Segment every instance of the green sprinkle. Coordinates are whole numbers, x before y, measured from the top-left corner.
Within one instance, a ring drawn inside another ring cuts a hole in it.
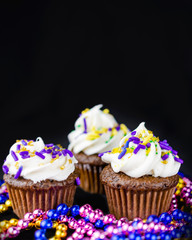
[[[80,123],[77,127],[79,127],[77,128],[81,127],[81,125]]]

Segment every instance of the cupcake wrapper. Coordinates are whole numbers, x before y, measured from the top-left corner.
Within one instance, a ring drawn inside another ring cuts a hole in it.
[[[72,206],[74,198],[76,187],[77,186],[73,185],[67,187],[63,187],[51,188],[46,190],[40,189],[41,190],[37,189],[24,188],[24,189],[13,187],[8,184],[6,184],[9,194],[10,199],[12,202],[12,207],[14,212],[19,218],[23,218],[26,212],[32,212],[36,209],[41,209],[44,211],[46,211],[50,209],[55,209],[59,203],[65,203],[69,206]]]
[[[103,186],[100,181],[100,177],[99,176],[101,172],[104,167],[105,166],[99,166],[87,164],[83,164],[79,163],[78,162],[77,167],[80,171],[80,176],[81,182],[80,187],[85,191],[92,193],[104,194],[104,190]]]
[[[151,215],[151,214],[158,215],[164,212],[168,211],[169,208],[171,203],[172,197],[174,193],[175,189],[175,187],[169,189],[163,190],[140,191],[136,191],[130,190],[113,188],[107,185],[104,185],[104,187],[107,199],[109,210],[112,215],[113,213],[118,220],[122,217],[126,217],[130,220],[132,220],[137,217],[144,219]]]

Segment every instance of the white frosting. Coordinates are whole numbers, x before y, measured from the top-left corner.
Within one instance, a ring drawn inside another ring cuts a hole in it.
[[[60,181],[67,179],[70,174],[75,170],[75,164],[77,161],[74,156],[68,153],[62,154],[65,149],[56,147],[52,144],[52,148],[48,145],[46,146],[40,137],[35,141],[30,141],[24,140],[28,145],[23,145],[21,139],[11,146],[9,154],[6,159],[4,163],[9,169],[8,173],[12,175],[16,174],[20,166],[24,167],[23,168],[21,174],[20,174],[23,178],[32,180],[35,183],[43,180],[50,179]],[[23,151],[27,151],[29,157],[24,159],[21,155]],[[16,162],[12,155],[12,150],[15,154],[18,159]],[[35,152],[41,153],[44,157],[44,159],[35,154]],[[18,150],[18,145],[20,145],[20,150]]]
[[[161,148],[159,139],[154,136],[151,131],[147,130],[144,125],[146,123],[142,122],[132,133],[128,133],[119,143],[119,148],[114,148],[111,152],[105,153],[101,157],[103,161],[107,163],[111,163],[111,166],[114,172],[123,172],[129,176],[137,178],[146,175],[151,175],[155,177],[167,177],[172,176],[178,173],[181,163],[177,162],[174,158],[179,156],[174,154],[170,151]],[[140,148],[140,149],[136,154],[135,150],[138,145],[137,142],[130,141],[127,149],[125,145],[125,148],[124,146],[131,137],[135,137],[139,138],[141,146],[143,145],[145,149]],[[168,154],[166,159],[164,161],[162,158],[164,154]],[[121,152],[126,148],[126,151],[124,155]],[[149,143],[150,147],[146,147],[147,143]]]
[[[124,124],[119,125],[115,119],[112,115],[108,113],[108,110],[103,110],[105,111],[100,110],[102,106],[101,104],[97,105],[90,109],[87,109],[84,111],[82,113],[76,121],[75,124],[75,130],[70,133],[68,137],[70,143],[68,147],[71,150],[75,153],[83,152],[88,155],[99,153],[110,150],[117,145],[122,138],[128,131],[128,130]]]

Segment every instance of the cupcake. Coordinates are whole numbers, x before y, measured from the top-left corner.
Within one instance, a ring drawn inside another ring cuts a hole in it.
[[[13,210],[18,217],[23,218],[26,212],[31,212],[38,208],[45,211],[54,208],[61,203],[65,203],[70,206],[73,204],[74,196],[76,188],[76,183],[79,179],[78,172],[75,168],[77,161],[73,155],[72,152],[57,145],[51,144],[45,144],[40,136],[36,141],[30,140],[18,140],[13,144],[7,157],[2,167],[4,173],[4,178],[12,204]]]
[[[109,152],[101,154],[101,157],[104,162],[110,164],[104,168],[100,176],[101,181],[104,187],[110,212],[118,218],[125,217],[132,221],[135,217],[146,218],[152,214],[158,215],[168,210],[170,206],[172,197],[179,178],[177,174],[181,165],[183,162],[179,157],[176,151],[168,144],[167,140],[160,141],[159,138],[154,136],[153,132],[146,129],[143,122],[133,131],[127,134],[120,142],[118,147],[114,148]]]
[[[70,151],[71,150],[78,161],[77,167],[80,171],[80,176],[81,182],[80,186],[86,191],[92,193],[104,193],[103,188],[99,178],[100,173],[106,164],[101,159],[98,155],[99,153],[108,151],[115,147],[123,137],[127,134],[128,130],[124,124],[118,124],[114,117],[110,114],[108,109],[101,110],[102,106],[101,104],[97,105],[90,109],[86,109],[81,113],[79,117],[75,123],[75,129],[68,136],[69,141],[70,143],[68,147]]]

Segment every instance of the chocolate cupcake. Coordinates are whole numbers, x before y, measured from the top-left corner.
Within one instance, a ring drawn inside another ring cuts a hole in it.
[[[23,218],[26,212],[32,212],[36,209],[39,208],[45,211],[54,208],[61,203],[65,203],[70,207],[73,203],[76,186],[76,181],[78,182],[79,175],[78,170],[75,170],[75,164],[77,161],[73,155],[72,152],[57,145],[51,144],[45,144],[41,138],[37,138],[37,141],[19,140],[11,147],[10,152],[5,161],[2,168],[4,172],[4,178],[12,204],[13,210],[18,217]]]
[[[86,109],[82,112],[78,118],[75,123],[75,129],[68,136],[69,141],[70,143],[68,147],[70,151],[71,150],[78,161],[77,167],[80,171],[81,184],[80,186],[86,191],[92,193],[103,193],[103,187],[100,181],[99,176],[102,170],[106,165],[101,159],[98,155],[99,153],[111,150],[113,147],[117,146],[118,142],[126,135],[128,131],[127,127],[123,124],[119,125],[111,114],[110,114],[108,109],[101,110],[102,105],[100,104],[90,109]]]
[[[132,221],[135,217],[146,218],[152,214],[158,215],[168,210],[169,209],[172,197],[179,179],[177,174],[179,170],[180,166],[183,161],[178,157],[177,152],[168,144],[166,140],[160,142],[158,137],[155,137],[153,133],[145,128],[144,123],[141,123],[135,130],[125,136],[120,142],[119,147],[115,148],[109,152],[101,154],[101,157],[104,162],[111,164],[104,168],[100,176],[101,181],[104,186],[110,212],[118,218],[125,217]]]

